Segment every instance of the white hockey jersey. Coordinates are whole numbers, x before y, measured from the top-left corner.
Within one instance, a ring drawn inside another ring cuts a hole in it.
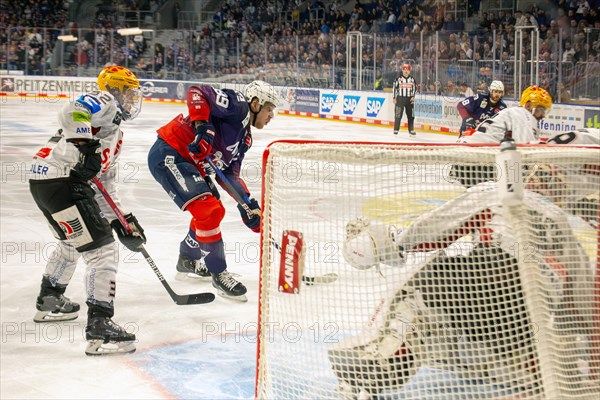
[[[571,131],[558,134],[546,140],[542,140],[543,143],[554,144],[584,145],[600,145],[600,128],[583,128]]]
[[[120,154],[123,134],[120,128],[121,118],[121,112],[118,103],[110,93],[102,91],[94,91],[81,96],[73,102],[66,104],[59,113],[58,118],[60,128],[57,134],[50,139],[48,143],[37,152],[29,170],[29,178],[36,180],[54,179],[68,177],[72,168],[79,162],[80,152],[69,140],[86,139],[98,139],[101,144],[101,157],[102,167],[98,177],[116,203],[120,208],[120,203],[117,193],[115,164]],[[96,198],[103,212],[112,214],[111,208],[106,202],[101,194],[97,193]]]
[[[529,111],[522,107],[513,107],[502,110],[498,113],[480,123],[477,127],[475,131],[470,134],[466,132],[458,139],[457,143],[499,143],[509,131],[517,144],[522,144],[534,142],[538,140],[537,121]]]

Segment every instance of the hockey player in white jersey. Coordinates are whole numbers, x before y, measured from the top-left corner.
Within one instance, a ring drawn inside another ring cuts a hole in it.
[[[364,270],[383,264],[404,269],[400,279],[396,274],[395,287],[363,333],[348,337],[328,351],[329,359],[339,382],[341,396],[350,399],[376,398],[385,389],[386,398],[423,398],[426,394],[413,392],[414,386],[401,391],[420,366],[433,366],[462,376],[462,384],[483,385],[490,399],[513,395],[540,395],[541,370],[535,329],[524,293],[520,261],[539,268],[530,278],[538,276],[549,300],[550,325],[544,327],[544,333],[560,341],[553,350],[561,352],[561,364],[555,366],[557,373],[584,383],[589,369],[591,327],[592,313],[575,302],[593,298],[593,266],[574,234],[576,221],[567,213],[536,192],[525,190],[523,204],[526,215],[540,225],[530,233],[536,249],[517,260],[515,250],[519,245],[519,239],[508,221],[495,182],[485,182],[472,187],[458,197],[419,217],[403,230],[361,218],[347,223],[343,257],[353,267]]]
[[[63,295],[81,257],[86,264],[85,285],[87,297],[86,354],[93,355],[134,352],[135,336],[112,321],[116,288],[116,276],[118,265],[118,249],[112,233],[114,228],[121,242],[130,250],[137,251],[145,241],[144,232],[136,218],[130,212],[125,216],[134,232],[128,233],[116,218],[110,224],[105,217],[115,215],[101,194],[96,193],[89,181],[97,176],[118,206],[120,202],[117,192],[115,163],[121,152],[123,136],[120,126],[122,121],[133,120],[140,112],[142,98],[137,77],[128,69],[118,66],[110,66],[103,69],[98,77],[98,91],[90,92],[65,105],[58,115],[59,128],[57,133],[34,157],[31,167],[30,190],[36,203],[46,218],[55,237],[59,239],[57,247],[46,265],[36,306],[35,322],[64,321],[77,318],[80,306]]]
[[[537,127],[537,122],[549,114],[552,106],[552,98],[546,90],[536,86],[531,86],[523,91],[518,107],[506,108],[480,123],[475,130],[469,129],[458,139],[456,143],[487,143],[492,144],[499,143],[505,138],[512,138],[517,144],[538,143],[540,138]],[[495,179],[495,169],[489,165],[453,165],[450,175],[465,186],[470,187],[482,182]]]
[[[537,126],[537,122],[549,114],[552,106],[552,99],[550,95],[546,90],[536,86],[531,86],[523,91],[518,107],[513,107],[504,109],[491,117],[481,122],[475,130],[468,130],[458,139],[457,143],[498,143],[507,136],[512,138],[517,144],[522,143],[529,143],[536,142],[539,138]]]
[[[600,128],[582,128],[573,131],[563,132],[549,138],[542,138],[541,142],[548,144],[571,145],[585,145],[583,146],[591,145],[600,146]]]

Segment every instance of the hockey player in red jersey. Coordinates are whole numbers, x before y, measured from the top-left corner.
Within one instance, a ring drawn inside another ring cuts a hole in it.
[[[104,68],[98,77],[99,91],[86,93],[73,102],[65,105],[58,116],[60,128],[55,136],[35,155],[31,168],[30,190],[36,203],[46,218],[59,242],[57,247],[47,263],[36,305],[38,311],[34,317],[35,322],[67,321],[77,318],[80,306],[63,295],[81,257],[86,264],[85,286],[87,295],[88,317],[85,333],[88,344],[85,353],[91,356],[114,353],[127,353],[135,351],[135,336],[113,322],[118,252],[111,228],[115,230],[122,243],[134,252],[145,242],[144,231],[135,217],[129,212],[126,217],[134,232],[128,233],[116,218],[109,223],[105,217],[114,214],[102,195],[95,192],[89,181],[97,177],[120,206],[120,201],[117,194],[115,161],[120,156],[123,137],[121,122],[134,119],[140,113],[142,97],[137,77],[127,69],[118,65]]]
[[[179,115],[158,130],[159,137],[149,152],[148,163],[151,173],[182,211],[188,211],[192,216],[189,232],[180,245],[179,258],[176,266],[178,278],[212,279],[212,283],[221,296],[247,302],[246,287],[228,272],[220,226],[225,213],[218,190],[212,183],[210,175],[214,173],[205,160],[208,156],[228,179],[238,193],[251,194],[240,176],[244,156],[252,144],[251,126],[260,130],[271,121],[280,103],[280,97],[271,85],[262,81],[254,81],[246,86],[243,93],[229,89],[218,89],[208,86],[191,86],[187,94],[188,116]],[[257,200],[250,198],[250,215],[238,204],[242,220],[247,227],[255,232],[260,232],[260,208]],[[226,189],[217,175],[217,182]]]

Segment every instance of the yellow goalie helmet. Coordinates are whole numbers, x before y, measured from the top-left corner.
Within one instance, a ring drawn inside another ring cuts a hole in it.
[[[552,106],[552,99],[549,93],[544,89],[537,86],[531,86],[523,91],[520,101],[519,105],[523,107],[529,102],[531,102],[531,109],[532,111],[539,107],[542,107],[546,110],[545,115],[548,115]]]
[[[97,83],[100,90],[111,93],[120,104],[123,115],[123,119],[127,120],[135,118],[141,110],[142,100],[142,95],[138,78],[131,71],[124,67],[120,66],[108,66],[101,71],[98,77]]]

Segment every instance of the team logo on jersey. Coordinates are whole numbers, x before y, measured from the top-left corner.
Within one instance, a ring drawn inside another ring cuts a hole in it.
[[[367,116],[370,117],[377,117],[381,109],[385,100],[384,98],[368,97],[367,100]]]
[[[327,94],[323,93],[321,96],[321,112],[327,113],[331,111],[333,107],[337,100],[337,94]]]
[[[354,96],[346,95],[344,96],[343,105],[343,113],[346,115],[352,115],[354,112],[360,100],[360,96]]]
[[[72,236],[74,234],[82,231],[83,229],[79,219],[73,219],[75,220],[64,221],[60,221],[59,224],[61,228],[67,237],[68,238]]]
[[[484,101],[483,99],[480,105],[480,108],[484,108],[486,107],[488,103],[487,100],[484,99]]]

